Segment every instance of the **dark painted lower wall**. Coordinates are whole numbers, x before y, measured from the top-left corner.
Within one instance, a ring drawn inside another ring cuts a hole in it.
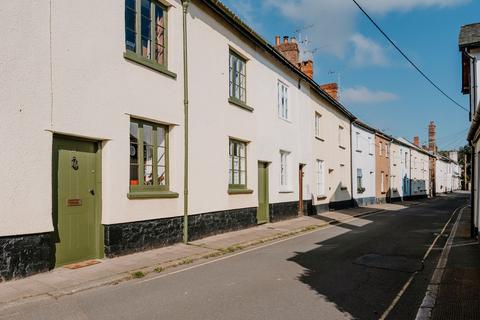
[[[251,208],[246,208],[230,210],[208,213],[189,216],[189,221],[188,225],[189,233],[189,240],[192,241],[208,236],[221,233],[243,229],[257,225],[256,213],[257,215],[257,210],[256,206]]]
[[[353,204],[355,207],[364,206],[368,205],[375,204],[376,200],[376,198],[374,197],[365,197],[363,198],[359,198],[353,199]]]
[[[169,218],[132,222],[119,224],[105,225],[104,228],[105,256],[110,257],[141,251],[148,249],[165,246],[182,241],[183,237],[183,217],[173,217]]]
[[[183,241],[183,216],[176,217],[126,223],[109,225],[105,225],[105,256],[112,257],[159,247],[166,246]],[[194,215],[190,215],[188,223],[189,241],[193,241],[205,237],[216,234],[243,229],[257,225],[256,215],[257,207],[253,207],[200,214]]]
[[[14,236],[0,237],[0,282],[3,281],[23,277],[50,270],[54,267],[55,261],[54,244],[52,238],[52,233],[43,233],[30,235]]]
[[[351,208],[354,206],[354,203],[352,199],[347,200],[332,202],[329,203],[329,210],[340,210],[344,209]]]
[[[299,206],[299,202],[297,201],[293,201],[291,202],[273,203],[269,205],[269,214],[270,222],[275,222],[287,219],[290,219],[298,216]]]

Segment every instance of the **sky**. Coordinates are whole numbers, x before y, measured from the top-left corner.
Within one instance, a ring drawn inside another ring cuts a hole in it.
[[[428,139],[428,123],[434,120],[437,126],[437,144],[441,150],[451,150],[465,145],[469,123],[468,114],[439,93],[406,62],[355,5],[352,0],[222,0],[225,4],[255,30],[273,44],[276,35],[285,36],[295,36],[302,43],[301,56],[314,59],[314,78],[319,83],[340,82],[340,102],[363,121],[395,137],[404,137],[411,141],[418,135],[422,144],[426,144]],[[357,0],[360,4],[403,51],[442,89],[465,108],[469,109],[468,96],[461,95],[461,58],[458,48],[458,34],[462,25],[480,22],[480,0]]]

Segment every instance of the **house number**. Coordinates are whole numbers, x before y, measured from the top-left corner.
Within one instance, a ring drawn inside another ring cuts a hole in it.
[[[77,158],[74,156],[71,161],[71,165],[72,167],[75,171],[78,170],[79,166],[79,164]]]

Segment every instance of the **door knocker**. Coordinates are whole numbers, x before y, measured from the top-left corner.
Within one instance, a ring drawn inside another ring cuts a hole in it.
[[[74,156],[71,161],[71,165],[72,167],[75,171],[78,170],[79,166],[77,158]]]

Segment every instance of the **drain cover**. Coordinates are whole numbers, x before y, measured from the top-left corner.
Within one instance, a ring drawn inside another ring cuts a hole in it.
[[[390,256],[375,254],[367,254],[357,258],[354,262],[354,264],[361,265],[368,267],[388,270],[411,273],[422,270],[422,263],[415,259],[411,259],[404,256]]]

